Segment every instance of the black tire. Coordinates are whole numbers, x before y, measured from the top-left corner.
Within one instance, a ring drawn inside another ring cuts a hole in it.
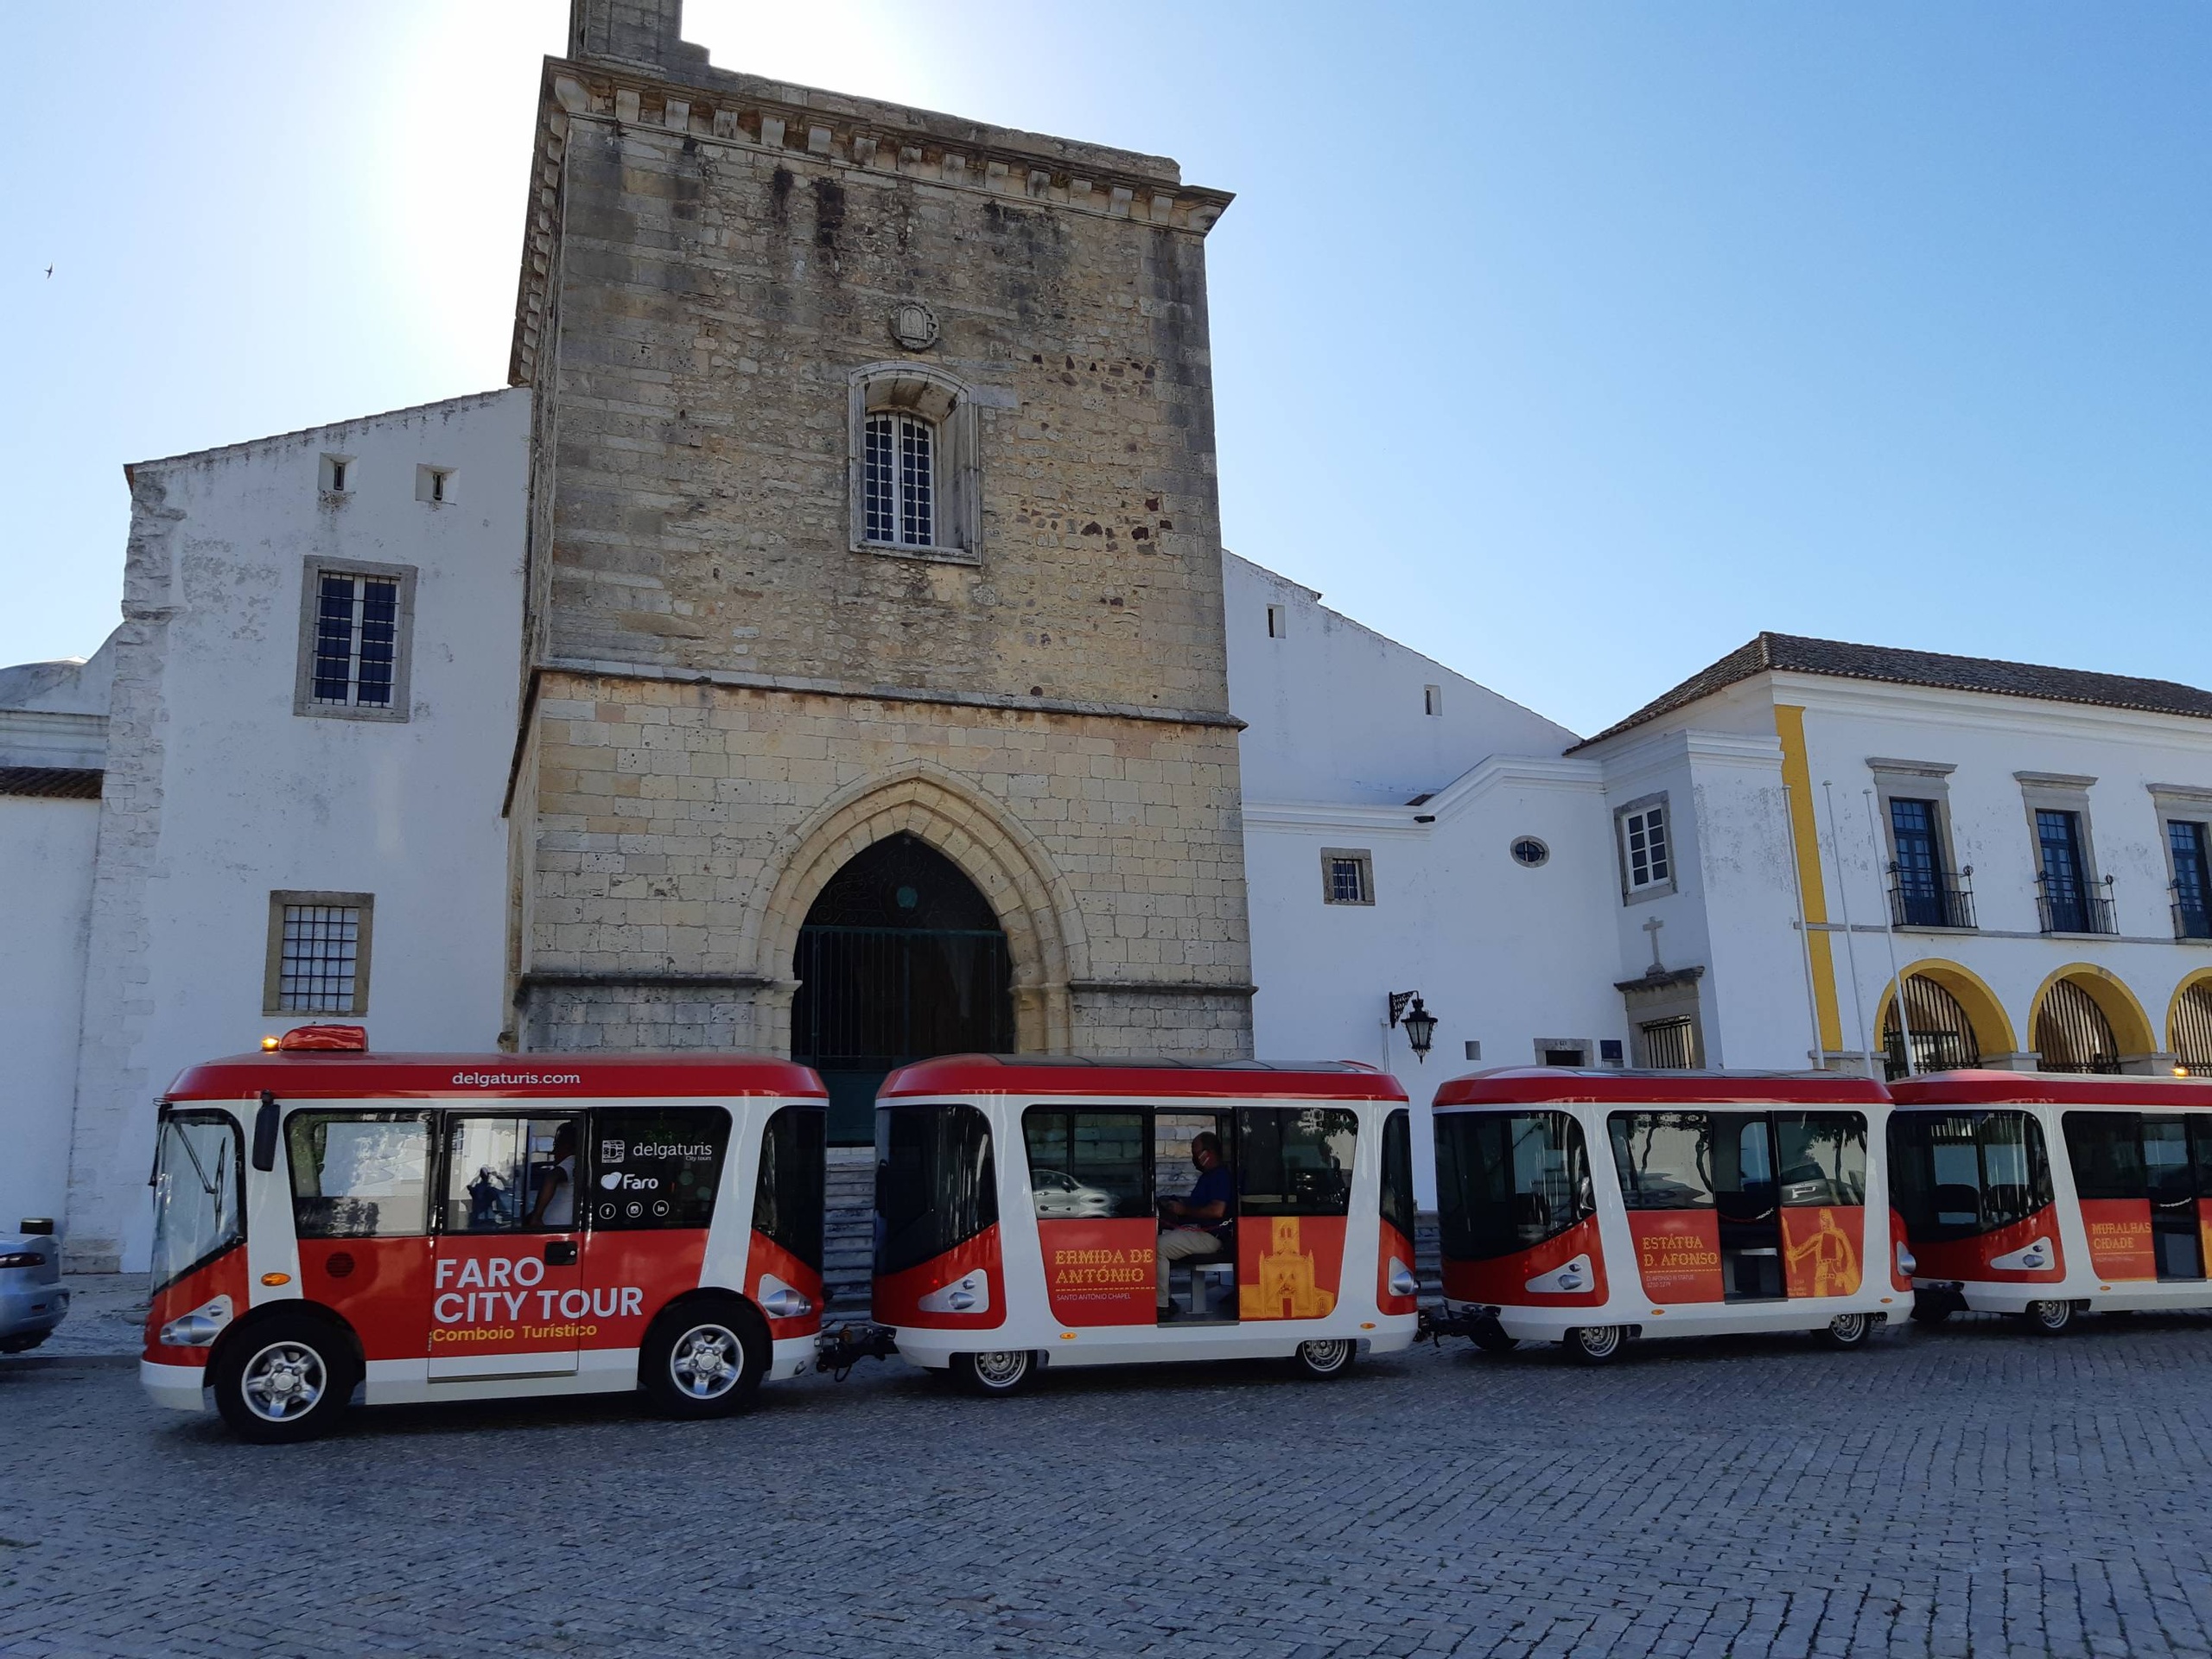
[[[243,1440],[259,1444],[295,1443],[328,1433],[346,1412],[356,1382],[356,1363],[351,1342],[341,1326],[309,1314],[283,1311],[230,1334],[210,1370],[217,1406],[226,1424]]]
[[[2064,1300],[2042,1300],[2031,1303],[2020,1318],[2028,1332],[2039,1336],[2054,1337],[2063,1334],[2070,1328],[2075,1311],[2072,1302]]]
[[[1852,1351],[1865,1347],[1870,1341],[1875,1323],[1872,1316],[1864,1313],[1840,1314],[1815,1333],[1816,1339],[1826,1346],[1840,1351]]]
[[[1503,1354],[1513,1352],[1520,1344],[1520,1339],[1505,1333],[1495,1321],[1485,1323],[1471,1334],[1471,1340],[1478,1349],[1486,1353]]]
[[[1573,1327],[1569,1330],[1561,1345],[1580,1363],[1593,1366],[1611,1363],[1626,1346],[1626,1333],[1623,1327],[1612,1325]]]
[[[976,1354],[953,1355],[950,1366],[953,1377],[965,1391],[982,1396],[1002,1397],[1020,1393],[1031,1384],[1038,1370],[1033,1354],[1027,1351],[992,1351]]]
[[[1357,1344],[1351,1338],[1313,1339],[1300,1344],[1294,1354],[1294,1363],[1302,1376],[1312,1380],[1330,1380],[1349,1374],[1357,1358]]]
[[[649,1328],[639,1351],[639,1382],[657,1411],[664,1416],[682,1420],[704,1420],[727,1416],[752,1404],[770,1361],[769,1338],[759,1316],[746,1303],[732,1296],[696,1297],[664,1310]]]

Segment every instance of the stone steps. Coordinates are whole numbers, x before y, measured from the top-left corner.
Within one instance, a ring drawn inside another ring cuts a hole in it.
[[[826,1173],[823,1281],[830,1298],[824,1317],[831,1322],[867,1319],[869,1311],[873,1259],[874,1158],[872,1148],[832,1148]]]

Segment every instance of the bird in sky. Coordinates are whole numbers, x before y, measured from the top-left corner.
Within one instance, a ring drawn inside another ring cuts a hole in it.
[[[46,276],[49,280],[54,273],[54,267],[51,263],[46,270]]]

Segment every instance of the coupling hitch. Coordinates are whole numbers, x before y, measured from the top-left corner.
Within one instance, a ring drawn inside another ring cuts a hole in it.
[[[836,1381],[842,1381],[859,1361],[870,1358],[885,1359],[896,1355],[895,1332],[891,1328],[865,1321],[844,1323],[818,1334],[816,1339],[816,1368],[818,1372],[830,1372]]]
[[[1453,1307],[1449,1302],[1419,1309],[1415,1341],[1427,1340],[1440,1345],[1445,1338],[1461,1337],[1471,1340],[1497,1329],[1497,1309],[1477,1306]]]

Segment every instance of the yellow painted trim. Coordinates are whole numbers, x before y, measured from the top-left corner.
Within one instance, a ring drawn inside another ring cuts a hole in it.
[[[1802,915],[1808,926],[1827,922],[1824,883],[1812,797],[1802,706],[1775,705],[1776,730],[1783,749],[1783,778],[1787,789]],[[1820,1042],[1824,1053],[1839,1052],[1843,1044],[1831,938],[1825,932],[1808,931],[1806,942],[1811,963]]]
[[[1910,963],[1903,970],[1905,976],[1924,976],[1949,992],[1963,1008],[1972,1027],[1977,1047],[1985,1058],[2019,1052],[2019,1046],[2010,1020],[1995,992],[1972,970],[1952,960],[1929,958]],[[1876,1015],[1875,1030],[1878,1035],[1885,1030],[1895,988],[1894,982],[1885,983]]]
[[[2063,979],[2075,979],[2098,1006],[2110,1025],[2120,1055],[2160,1052],[2161,1047],[2139,1000],[2117,975],[2097,964],[2077,963],[2060,968],[2046,977],[2031,999],[2028,1030],[2031,1043],[2042,1003],[2055,983]]]
[[[2170,1001],[2165,1026],[2167,1042],[2165,1052],[2177,1052],[2179,1047],[2177,1023],[2182,997],[2191,987],[2203,985],[2212,989],[2212,968],[2205,968],[2187,974],[2177,986]]]

